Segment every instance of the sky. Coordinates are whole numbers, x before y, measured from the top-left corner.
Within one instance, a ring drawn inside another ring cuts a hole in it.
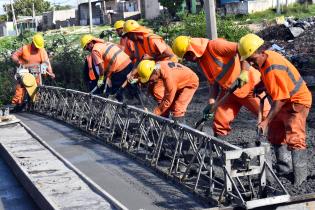
[[[77,0],[47,0],[52,4],[65,5],[69,5],[76,6],[77,4]],[[4,4],[10,4],[10,0],[0,0],[0,15],[4,14],[3,7]],[[11,0],[13,1],[15,0]]]

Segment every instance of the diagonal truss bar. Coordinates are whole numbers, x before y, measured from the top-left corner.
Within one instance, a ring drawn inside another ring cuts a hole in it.
[[[288,201],[289,197],[287,192],[270,167],[266,164],[265,159],[267,148],[259,147],[243,149],[185,125],[176,123],[169,119],[158,116],[134,106],[129,106],[120,102],[78,91],[48,86],[40,86],[35,103],[31,106],[31,110],[68,123],[96,137],[105,143],[110,144],[131,155],[147,163],[161,173],[174,180],[182,186],[194,192],[214,204],[238,205],[247,208],[256,207],[269,202],[274,204]],[[273,188],[273,193],[268,195],[269,190]],[[273,176],[266,176],[269,172]]]

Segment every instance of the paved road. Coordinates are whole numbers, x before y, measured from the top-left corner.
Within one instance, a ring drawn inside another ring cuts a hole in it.
[[[10,169],[1,157],[0,158],[0,210],[37,210],[38,208],[24,189],[14,176]]]
[[[122,203],[130,209],[148,209],[152,210],[159,209],[199,209],[204,208],[189,194],[183,193],[170,183],[160,178],[146,168],[134,161],[129,159],[124,155],[104,146],[92,141],[89,137],[84,135],[73,128],[44,117],[27,113],[22,113],[16,116],[25,123],[52,147],[100,186]]]

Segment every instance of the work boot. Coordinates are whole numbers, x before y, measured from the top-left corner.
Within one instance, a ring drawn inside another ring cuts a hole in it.
[[[276,165],[275,167],[277,172],[280,176],[287,175],[292,171],[292,165],[291,150],[290,152],[287,148],[287,145],[273,145],[275,150],[276,160],[277,160]]]
[[[306,182],[308,172],[307,165],[307,150],[305,149],[303,150],[293,150],[292,153],[293,172],[294,176],[294,185],[296,186],[300,186],[305,180]]]

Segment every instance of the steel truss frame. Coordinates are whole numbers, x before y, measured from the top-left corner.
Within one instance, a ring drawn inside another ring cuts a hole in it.
[[[185,125],[177,123],[169,119],[157,116],[142,109],[105,98],[78,91],[50,86],[39,86],[36,102],[31,106],[31,110],[65,122],[89,133],[105,143],[110,144],[149,164],[153,168],[185,187],[216,205],[231,205],[241,206],[248,209],[266,205],[270,205],[289,201],[290,197],[288,193],[265,160],[266,151],[270,149],[268,145],[243,149]]]

